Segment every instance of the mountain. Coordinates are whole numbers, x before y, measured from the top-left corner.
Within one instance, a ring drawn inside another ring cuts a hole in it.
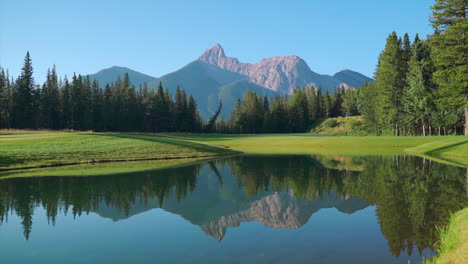
[[[122,80],[127,72],[132,83],[136,88],[145,83],[149,83],[157,80],[157,78],[135,71],[125,67],[114,66],[112,67],[101,70],[94,74],[89,75],[91,80],[98,80],[102,88],[108,83],[114,82],[119,76]]]
[[[250,90],[262,96],[270,96],[291,94],[295,88],[313,85],[332,92],[337,86],[353,87],[358,88],[372,79],[357,72],[346,70],[341,71],[332,76],[319,74],[311,70],[303,59],[294,55],[268,58],[262,59],[256,64],[240,62],[236,57],[227,57],[221,45],[217,44],[211,48],[206,49],[200,57],[177,71],[167,74],[159,78],[154,77],[123,67],[111,67],[90,75],[91,79],[97,79],[102,87],[107,83],[112,83],[119,75],[121,79],[127,71],[131,81],[137,88],[146,81],[150,89],[156,89],[159,82],[174,94],[178,85],[188,93],[192,94],[197,102],[202,117],[207,119],[216,111],[219,101],[222,100],[223,104],[221,116],[228,118],[235,106],[237,99],[242,98],[245,91]]]
[[[299,57],[294,55],[268,58],[262,59],[258,64],[242,63],[237,58],[231,57],[226,57],[223,49],[218,43],[211,48],[207,49],[199,58],[199,60],[217,67],[247,76],[249,81],[263,87],[276,92],[284,94],[291,94],[297,86],[301,87],[313,85],[320,86],[325,89],[332,90],[338,86],[343,85],[348,86],[347,84],[328,75],[321,75],[312,71],[304,60]]]
[[[353,87],[359,87],[363,85],[364,83],[369,82],[373,82],[374,80],[362,74],[348,69],[345,69],[338,72],[333,75],[334,78],[339,80]]]

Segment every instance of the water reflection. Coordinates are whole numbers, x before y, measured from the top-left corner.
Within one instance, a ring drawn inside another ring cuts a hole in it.
[[[467,205],[464,170],[410,156],[376,157],[246,156],[240,156],[203,164],[171,169],[102,177],[52,177],[5,179],[0,181],[0,222],[5,223],[10,212],[18,215],[21,219],[26,240],[32,235],[34,209],[42,206],[45,210],[50,224],[54,226],[57,215],[70,213],[77,217],[84,213],[94,212],[103,217],[118,221],[155,208],[160,208],[180,216],[201,228],[206,235],[220,241],[225,237],[228,228],[238,226],[244,222],[259,222],[266,227],[296,229],[307,223],[313,214],[323,208],[335,208],[346,215],[375,204],[381,231],[387,240],[390,251],[395,257],[406,251],[410,256],[414,247],[421,251],[434,245],[435,239],[435,227],[444,225],[451,213]]]

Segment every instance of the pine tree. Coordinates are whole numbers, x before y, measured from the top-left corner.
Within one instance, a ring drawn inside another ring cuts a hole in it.
[[[331,97],[332,107],[331,113],[331,117],[335,117],[343,115],[342,114],[342,109],[343,99],[342,97],[344,93],[345,89],[343,86],[340,86],[335,89]]]
[[[92,129],[95,131],[103,131],[104,129],[103,107],[103,94],[100,88],[97,80],[94,80],[92,86],[91,101],[91,105],[90,107],[91,111],[91,115],[93,119],[92,122]]]
[[[467,15],[468,5],[467,1],[461,0],[437,0],[435,5],[431,7],[433,11],[433,18],[431,22],[435,30],[435,32],[430,41],[432,49],[432,56],[436,69],[434,73],[434,80],[440,87],[436,94],[437,98],[436,101],[439,107],[446,111],[456,112],[460,109],[463,109],[465,118],[464,125],[464,135],[468,137],[468,43],[468,20]]]
[[[276,96],[274,100],[272,102],[270,106],[270,110],[272,122],[272,128],[271,132],[276,133],[288,132],[287,131],[287,120],[288,116],[285,105],[283,100],[280,96]]]
[[[430,127],[431,114],[435,111],[432,96],[434,85],[432,82],[433,64],[430,55],[430,50],[427,44],[416,37],[412,50],[412,56],[409,65],[409,72],[407,78],[408,88],[405,92],[404,101],[405,114],[408,128],[419,127],[421,134],[425,136],[428,127]]]
[[[188,117],[188,122],[190,125],[190,130],[188,131],[195,132],[199,132],[200,130],[201,124],[199,121],[199,116],[197,108],[197,105],[192,95],[189,96],[188,105],[188,113],[189,119]]]
[[[169,117],[169,108],[168,99],[166,99],[166,96],[163,89],[162,84],[163,83],[159,82],[156,95],[154,118],[155,120],[155,125],[156,131],[162,132],[163,131],[168,131],[170,122]]]
[[[69,82],[66,76],[65,76],[64,80],[63,87],[60,92],[60,100],[61,122],[61,128],[66,128],[68,129],[72,128],[72,120],[71,122],[72,115],[71,111],[70,98],[71,90]]]
[[[307,99],[305,94],[302,89],[295,89],[292,96],[288,101],[289,125],[291,132],[305,132],[309,124],[309,113]]]
[[[16,91],[14,93],[14,120],[13,120],[15,128],[35,128],[35,114],[33,93],[35,88],[34,85],[33,70],[30,55],[28,51],[25,57],[24,62],[21,74],[17,81],[16,87]]]
[[[324,118],[328,118],[331,117],[332,111],[332,107],[333,107],[330,95],[329,94],[328,90],[326,90],[323,99],[323,110]]]
[[[7,77],[3,69],[0,66],[0,128],[8,128],[8,99],[8,90],[7,92],[8,87],[7,83],[8,81]]]
[[[41,119],[41,127],[52,129],[58,129],[60,126],[60,103],[58,83],[58,78],[56,73],[55,64],[52,69],[53,70],[48,69],[46,81],[41,92],[41,110],[42,114]]]
[[[357,91],[357,96],[358,108],[359,112],[363,115],[364,125],[367,131],[373,134],[377,134],[381,132],[381,127],[377,110],[379,101],[377,100],[379,93],[374,83],[367,83],[360,87]]]
[[[322,91],[321,87],[318,87],[316,91],[315,101],[314,108],[315,108],[313,112],[314,112],[314,115],[315,119],[319,119],[324,117],[325,116],[324,111],[324,102],[323,98]]]
[[[407,63],[403,58],[401,46],[401,42],[394,31],[387,39],[386,45],[384,51],[380,54],[377,69],[375,75],[375,85],[379,91],[377,99],[378,103],[377,114],[379,118],[379,123],[385,128],[394,132],[395,135],[399,135],[402,115],[402,99],[406,83],[405,76],[406,78],[405,65]]]
[[[353,116],[358,114],[358,91],[354,89],[348,89],[343,95],[343,102],[341,106],[342,112],[343,112],[345,116]]]

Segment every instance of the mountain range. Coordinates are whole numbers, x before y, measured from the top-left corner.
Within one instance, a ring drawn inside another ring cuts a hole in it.
[[[262,96],[290,95],[296,87],[315,86],[331,92],[337,87],[341,86],[358,88],[367,82],[371,82],[374,80],[362,74],[348,69],[343,70],[331,76],[319,74],[311,70],[305,61],[299,57],[294,55],[268,58],[261,59],[257,64],[239,62],[236,57],[227,57],[221,45],[217,44],[210,48],[206,49],[198,59],[178,70],[158,78],[123,67],[114,66],[89,75],[91,79],[98,80],[101,85],[114,82],[118,77],[122,78],[128,72],[132,84],[138,87],[146,82],[150,89],[155,89],[160,82],[174,94],[177,85],[186,90],[188,94],[192,94],[197,102],[202,117],[207,118],[216,110],[219,100],[223,100],[222,116],[227,117],[234,108],[236,102],[248,89]]]

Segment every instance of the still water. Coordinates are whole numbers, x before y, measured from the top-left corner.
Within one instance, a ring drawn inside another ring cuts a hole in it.
[[[417,263],[433,254],[433,246],[436,240],[435,226],[444,226],[451,213],[467,205],[466,170],[410,156],[376,157],[266,156],[239,156],[177,168],[142,172],[123,175],[91,177],[47,177],[6,179],[0,180],[0,263],[361,263]]]

